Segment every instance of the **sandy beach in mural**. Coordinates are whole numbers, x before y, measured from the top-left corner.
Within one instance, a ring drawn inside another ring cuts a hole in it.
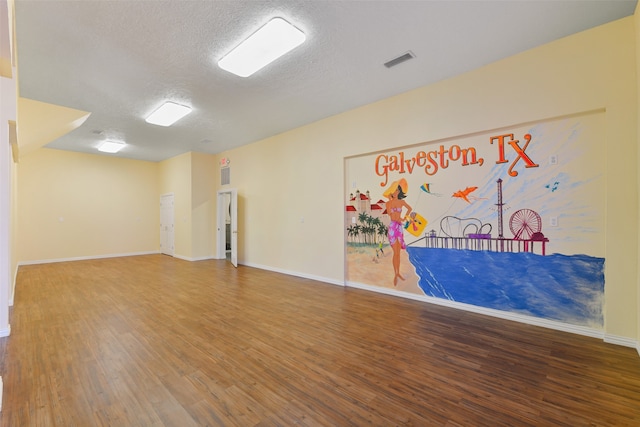
[[[393,289],[398,291],[424,295],[424,292],[419,288],[418,283],[419,278],[416,274],[413,266],[410,262],[407,252],[404,249],[401,253],[400,271],[405,280],[399,280],[397,286],[393,287],[393,279],[392,250],[388,245],[383,248],[384,254],[379,254],[376,258],[376,250],[372,247],[357,247],[349,245],[347,248],[347,281],[356,283]]]

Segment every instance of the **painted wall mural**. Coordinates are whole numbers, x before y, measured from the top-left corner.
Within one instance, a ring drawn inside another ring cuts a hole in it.
[[[525,125],[347,158],[345,171],[347,283],[394,289],[398,292],[423,295],[504,311],[598,329],[603,328],[605,175],[603,140],[605,112],[592,112]]]

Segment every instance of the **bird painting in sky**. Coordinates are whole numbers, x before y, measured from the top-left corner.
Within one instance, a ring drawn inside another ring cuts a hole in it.
[[[452,197],[460,198],[468,203],[471,203],[470,199],[473,200],[478,200],[479,198],[469,195],[473,192],[478,188],[477,186],[473,186],[471,187],[467,187],[463,190],[460,190],[454,193],[453,193]]]

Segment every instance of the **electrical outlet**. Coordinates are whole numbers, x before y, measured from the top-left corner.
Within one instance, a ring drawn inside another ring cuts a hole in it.
[[[558,159],[557,155],[551,155],[549,158],[549,164],[552,165],[556,165],[558,163]]]
[[[558,218],[555,216],[549,218],[549,225],[552,227],[557,227],[558,225]]]

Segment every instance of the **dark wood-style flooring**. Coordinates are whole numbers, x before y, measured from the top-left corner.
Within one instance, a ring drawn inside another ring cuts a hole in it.
[[[0,372],[5,384],[0,426],[364,426],[640,426],[640,357],[635,349],[606,344],[600,340],[536,327],[401,298],[336,286],[241,266],[237,270],[224,261],[188,262],[161,255],[140,256],[26,266],[19,268],[15,302],[11,315],[11,337],[0,339]]]

